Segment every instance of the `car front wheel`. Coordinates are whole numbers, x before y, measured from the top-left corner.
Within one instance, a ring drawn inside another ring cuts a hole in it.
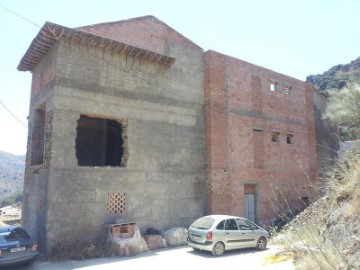
[[[223,243],[221,242],[217,242],[214,246],[212,252],[212,254],[216,256],[220,256],[224,254],[225,250],[225,247]]]
[[[267,242],[266,238],[262,237],[260,237],[257,242],[256,248],[260,250],[264,250],[266,248]]]

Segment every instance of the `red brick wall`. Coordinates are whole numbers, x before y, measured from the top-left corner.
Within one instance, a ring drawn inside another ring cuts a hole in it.
[[[258,222],[266,222],[276,217],[277,213],[290,209],[302,208],[301,197],[314,196],[311,186],[316,179],[316,163],[314,121],[311,88],[301,81],[246,62],[208,50],[205,54],[205,111],[206,133],[207,189],[207,213],[220,213],[244,216],[244,185],[255,185],[256,203],[256,214]],[[272,134],[275,131],[280,133],[280,142],[272,142]],[[277,82],[277,91],[271,91],[269,85],[273,82]],[[292,134],[292,144],[287,144],[287,134]]]
[[[225,58],[221,55],[205,54],[205,62],[204,87],[205,91],[204,95],[206,146],[206,161],[208,169],[207,174],[206,194],[207,196],[207,211],[214,214],[231,213],[231,188],[229,180],[228,165],[228,133],[226,103],[226,97],[224,92],[225,76]]]
[[[39,71],[33,73],[32,82],[31,93],[31,97],[34,97],[40,92],[46,88],[50,85],[51,81],[55,79],[56,70],[55,69],[55,65],[48,65],[48,69]]]
[[[100,36],[142,48],[165,54],[167,54],[168,46],[167,41],[172,41],[188,47],[199,47],[164,23],[153,16],[146,16],[122,21],[92,25],[79,28],[79,30],[91,33]]]

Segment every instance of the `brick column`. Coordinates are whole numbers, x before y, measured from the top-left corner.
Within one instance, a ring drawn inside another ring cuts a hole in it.
[[[205,122],[207,178],[206,186],[207,198],[207,214],[225,214],[230,213],[231,205],[231,196],[228,160],[228,132],[227,109],[225,91],[225,69],[226,65],[224,56],[218,53],[208,50],[205,54],[205,77],[204,88],[205,102],[204,106],[205,112]]]
[[[315,123],[315,118],[313,104],[313,88],[310,84],[305,84],[306,111],[307,135],[307,145],[309,168],[308,182],[309,188],[312,194],[311,193],[312,200],[319,198],[319,186],[317,171],[317,159],[316,146]]]

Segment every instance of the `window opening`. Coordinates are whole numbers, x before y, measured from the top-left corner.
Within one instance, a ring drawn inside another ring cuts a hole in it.
[[[279,143],[280,141],[280,132],[272,132],[272,142],[276,142]]]
[[[32,132],[31,145],[31,153],[30,164],[31,166],[35,165],[39,165],[43,164],[44,160],[44,141],[45,135],[44,137],[45,129],[45,108],[41,108],[34,111]]]
[[[293,139],[294,141],[293,137],[293,134],[287,134],[287,144],[292,144],[294,143]]]
[[[284,91],[285,93],[289,93],[289,91],[293,88],[290,86],[286,87],[284,87]]]
[[[253,130],[255,132],[262,132],[263,130],[263,129],[258,127],[254,127]]]
[[[278,82],[272,82],[270,85],[270,90],[272,91],[276,91],[278,86]]]
[[[118,166],[125,167],[126,165],[125,155],[126,147],[124,147],[125,130],[123,125],[117,121],[108,119],[93,118],[81,115],[77,123],[76,151],[76,155],[79,166]]]
[[[107,212],[110,213],[116,214],[119,213],[123,213],[125,210],[125,193],[108,193],[108,203]]]

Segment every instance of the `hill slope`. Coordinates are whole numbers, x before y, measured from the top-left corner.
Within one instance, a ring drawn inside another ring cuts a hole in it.
[[[360,83],[360,57],[347,64],[343,65],[341,64],[334,66],[328,70],[321,74],[315,75],[311,75],[307,76],[306,81],[307,82],[313,85],[316,89],[320,91],[325,92],[330,89],[341,89],[350,84],[355,82]]]
[[[326,194],[294,218],[290,223],[286,225],[281,233],[275,237],[275,241],[285,244],[289,249],[294,251],[298,256],[296,263],[298,269],[360,269],[360,188],[360,148],[355,148],[354,150],[346,152],[343,156],[338,165],[334,167],[333,175],[328,178],[327,183]]]
[[[15,155],[5,152],[0,151],[0,203],[3,198],[8,197],[17,193],[21,192],[23,188],[23,184],[25,165],[25,155]]]

